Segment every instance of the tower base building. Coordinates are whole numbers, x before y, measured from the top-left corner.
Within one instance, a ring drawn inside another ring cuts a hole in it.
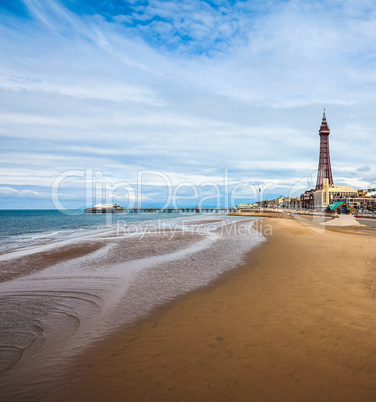
[[[326,210],[327,207],[334,202],[339,201],[346,200],[350,198],[357,197],[358,193],[357,191],[348,186],[337,186],[333,185],[329,186],[328,179],[324,179],[322,189],[314,191],[314,209],[319,210]]]

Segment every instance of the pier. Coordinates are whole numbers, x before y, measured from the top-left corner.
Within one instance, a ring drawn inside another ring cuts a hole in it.
[[[218,213],[227,213],[236,212],[236,208],[229,208],[231,207],[223,208],[202,208],[198,207],[192,208],[150,208],[152,207],[144,208],[106,208],[90,207],[85,210],[86,213],[116,213],[141,214],[148,213],[172,213],[176,214],[185,213],[209,213],[213,214]]]

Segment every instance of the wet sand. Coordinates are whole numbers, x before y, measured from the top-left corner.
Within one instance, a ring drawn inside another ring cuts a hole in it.
[[[52,250],[15,258],[9,261],[0,261],[0,283],[37,272],[43,270],[52,265],[87,255],[100,249],[104,245],[99,242],[95,243],[83,243],[74,245],[70,245],[70,247],[59,247]]]
[[[104,338],[75,359],[70,367],[62,376],[57,400],[168,401],[229,401],[295,401],[306,400],[345,401],[376,400],[376,233],[347,229],[326,230],[324,234],[319,234],[293,220],[265,220],[261,224],[272,224],[273,236],[251,253],[243,266],[224,275],[212,285],[190,293],[154,311],[148,318],[126,327]]]

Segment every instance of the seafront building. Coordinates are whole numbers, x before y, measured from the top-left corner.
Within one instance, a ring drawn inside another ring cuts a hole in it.
[[[250,204],[242,203],[237,206],[237,212],[251,212],[253,210],[260,208],[260,205],[258,203]]]
[[[346,203],[352,207],[356,208],[359,211],[376,211],[376,189],[362,189],[358,190],[356,196],[352,195],[348,197],[334,197],[332,202],[337,202],[341,201]]]

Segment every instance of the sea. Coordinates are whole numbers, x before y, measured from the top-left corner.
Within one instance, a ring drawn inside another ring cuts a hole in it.
[[[254,226],[257,218],[228,216],[224,214],[143,213],[139,214],[86,214],[81,210],[1,210],[0,216],[0,387],[3,396],[11,400],[42,400],[56,391],[53,387],[72,358],[96,341],[133,322],[150,316],[154,309],[196,289],[210,285],[224,273],[239,266],[250,251],[266,240]]]
[[[147,221],[161,220],[160,214],[150,214],[146,213],[140,214],[126,213],[104,214],[86,214],[84,210],[78,209],[72,209],[68,210],[0,210],[0,253],[6,252],[14,249],[31,246],[43,242],[59,241],[72,235],[85,235],[91,230],[97,230],[99,231],[114,228],[123,222],[132,223],[141,223]],[[176,214],[171,214],[163,213],[163,222],[176,218]],[[191,216],[196,214],[186,214],[187,217]]]

